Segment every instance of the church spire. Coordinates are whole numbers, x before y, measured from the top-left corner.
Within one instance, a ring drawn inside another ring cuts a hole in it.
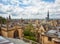
[[[49,10],[48,12],[48,15],[47,16],[49,20]]]
[[[11,16],[9,14],[9,20],[11,20]]]
[[[49,12],[48,10],[47,16],[47,20],[49,20]]]

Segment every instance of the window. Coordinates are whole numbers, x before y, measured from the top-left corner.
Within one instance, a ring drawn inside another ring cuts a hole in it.
[[[51,41],[53,39],[50,37],[48,37],[48,41]]]

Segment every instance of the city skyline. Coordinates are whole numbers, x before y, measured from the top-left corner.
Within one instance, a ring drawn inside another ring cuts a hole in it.
[[[47,14],[49,9],[49,14],[50,18],[60,18],[59,15],[60,17],[60,3],[59,5],[60,1],[58,0],[0,0],[0,16],[7,18],[10,14],[11,18],[16,19],[24,18],[25,19],[33,19],[31,18],[36,19],[40,19],[48,17],[47,16]]]

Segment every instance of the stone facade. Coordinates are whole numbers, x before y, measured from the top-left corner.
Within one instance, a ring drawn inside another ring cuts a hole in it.
[[[45,44],[60,44],[60,32],[56,30],[49,30],[47,31],[45,32],[47,33],[41,33],[41,40],[42,42],[40,43]]]
[[[7,30],[7,28],[4,28],[2,27],[1,31],[2,33],[1,32],[2,36],[12,38],[16,37],[15,38],[17,37],[22,39],[23,35],[23,29],[22,28],[17,26],[17,28],[15,27],[12,28],[12,27]]]

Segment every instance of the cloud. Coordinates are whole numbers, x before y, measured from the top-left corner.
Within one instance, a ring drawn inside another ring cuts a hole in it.
[[[60,1],[59,0],[55,0],[55,2],[48,2],[41,0],[0,0],[0,9],[1,13],[0,11],[0,16],[7,17],[8,17],[10,14],[12,18],[40,18],[38,19],[43,18],[45,18],[47,15],[48,9],[50,13],[50,18],[54,18],[55,17],[60,18],[58,17],[60,13]],[[4,13],[6,14],[1,14]]]

